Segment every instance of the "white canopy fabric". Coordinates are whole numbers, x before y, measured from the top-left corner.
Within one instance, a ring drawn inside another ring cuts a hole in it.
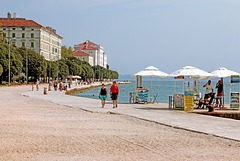
[[[151,77],[167,77],[168,75],[167,73],[157,70],[159,69],[153,66],[150,66],[146,68],[145,69],[138,72],[131,77],[135,77],[138,76]]]
[[[191,66],[186,66],[182,68],[173,72],[170,75],[169,73],[169,77],[172,77],[183,76],[195,78],[206,79],[215,77],[217,77],[205,71],[195,67]]]
[[[150,100],[152,103],[152,77],[160,77],[167,78],[168,76],[168,74],[158,70],[159,69],[153,66],[150,66],[144,69],[145,70],[140,71],[132,76],[133,77],[140,76],[147,77],[151,77],[151,81],[150,96]]]
[[[217,77],[223,78],[228,77],[232,75],[240,75],[240,73],[235,72],[227,69],[228,68],[221,67],[216,70],[210,73],[213,75]]]

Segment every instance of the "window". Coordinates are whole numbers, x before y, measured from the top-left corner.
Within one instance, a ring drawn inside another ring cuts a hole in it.
[[[15,30],[15,28],[12,29]]]
[[[25,28],[22,28],[22,30],[25,30]]]
[[[57,53],[57,48],[55,48],[55,53]]]
[[[31,42],[31,47],[34,48],[34,42]]]
[[[25,47],[25,42],[22,42],[22,47]]]
[[[3,28],[3,30],[6,30],[6,28]]]
[[[83,58],[83,61],[85,61],[85,58]]]
[[[22,33],[22,38],[25,38],[25,33]]]
[[[54,52],[54,47],[52,47],[52,52]]]
[[[15,37],[15,33],[12,33],[12,37],[14,38]]]
[[[34,38],[34,33],[31,33],[31,38]]]
[[[33,31],[34,31],[34,29],[30,29]]]

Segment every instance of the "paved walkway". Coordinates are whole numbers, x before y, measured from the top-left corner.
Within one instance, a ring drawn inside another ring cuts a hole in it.
[[[48,95],[43,95],[43,91],[42,89],[38,91],[31,91],[23,93],[21,95],[43,99],[48,100],[52,102],[57,104],[64,105],[74,108],[79,108],[87,111],[105,113],[109,113],[127,115],[141,119],[142,119],[177,128],[185,129],[191,131],[203,133],[234,140],[240,141],[240,121],[238,120],[216,117],[205,115],[196,114],[188,112],[173,110],[168,110],[168,104],[164,103],[143,105],[139,104],[119,104],[117,109],[113,109],[109,101],[105,108],[101,108],[100,100],[91,99],[87,98],[65,95],[64,93],[57,91],[48,91]]]

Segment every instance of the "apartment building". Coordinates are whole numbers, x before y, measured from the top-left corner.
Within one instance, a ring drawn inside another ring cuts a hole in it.
[[[88,40],[86,42],[75,45],[74,46],[74,50],[77,51],[84,51],[84,52],[93,56],[93,65],[96,66],[98,65],[103,67],[106,68],[107,68],[107,55],[108,54],[104,53],[104,49],[103,46],[99,45],[96,44]]]
[[[6,34],[6,39],[15,45],[15,46],[20,47],[22,46],[33,49],[40,54],[47,60],[51,60],[54,61],[60,59],[61,59],[61,49],[62,43],[61,43],[63,38],[57,34],[55,29],[53,29],[50,27],[45,27],[32,20],[27,20],[24,18],[18,18],[15,12],[13,17],[12,18],[11,13],[7,13],[7,18],[0,18],[0,29],[2,29]]]

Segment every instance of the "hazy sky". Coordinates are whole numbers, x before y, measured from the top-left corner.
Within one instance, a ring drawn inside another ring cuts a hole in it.
[[[219,67],[223,67],[240,72],[239,64],[240,52],[240,0],[7,0],[0,0],[0,17],[6,17],[7,12],[15,12],[21,17],[34,20],[44,26],[50,26],[56,29],[58,34],[63,37],[63,45],[71,46],[89,40],[103,46],[108,56],[108,63],[111,69],[119,71],[120,74],[133,74],[150,65],[156,66],[162,71],[170,73],[186,65],[192,65],[207,71],[213,71]]]

